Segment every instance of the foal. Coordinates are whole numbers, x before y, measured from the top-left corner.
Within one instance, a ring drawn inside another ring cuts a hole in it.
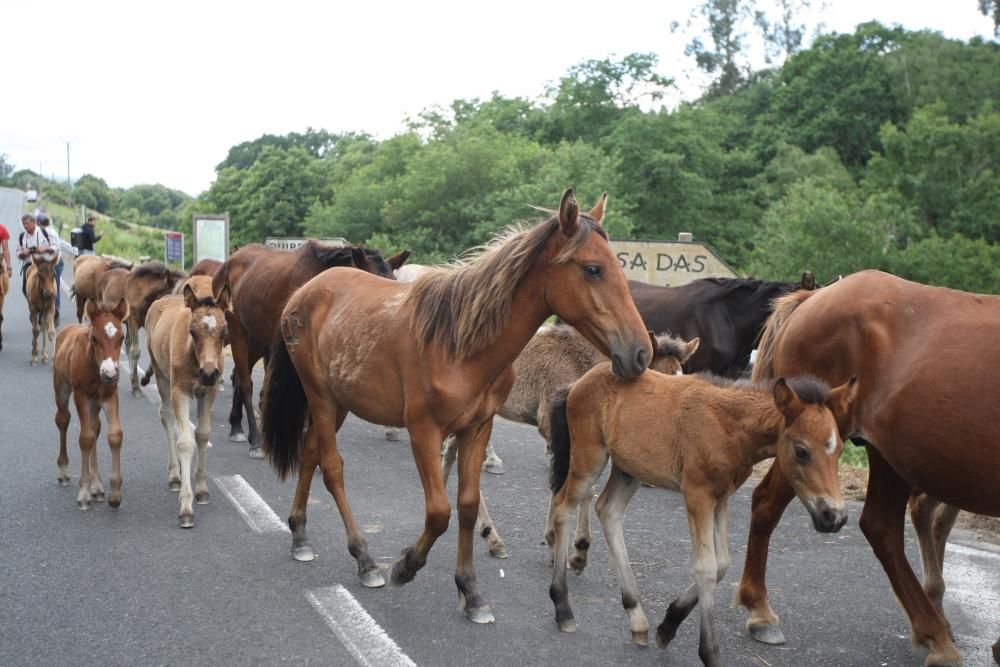
[[[600,475],[610,456],[613,464],[609,479],[597,503],[597,512],[607,539],[634,642],[645,645],[649,629],[625,546],[622,525],[624,511],[641,482],[683,492],[691,537],[695,582],[671,604],[657,631],[657,644],[664,648],[674,637],[677,627],[699,601],[701,605],[700,657],[706,665],[722,665],[712,622],[713,591],[730,564],[727,536],[727,499],[749,476],[756,461],[777,456],[787,470],[794,489],[810,513],[817,531],[830,532],[839,529],[847,519],[837,476],[837,462],[842,449],[836,418],[845,414],[857,391],[855,378],[834,390],[811,378],[778,379],[773,385],[743,387],[722,379],[697,375],[672,377],[650,372],[628,383],[614,377],[602,363],[554,399],[551,416],[553,447],[551,484],[555,494],[550,519],[554,537],[554,570],[550,592],[560,629],[569,633],[576,629],[566,586],[567,518]],[[573,567],[579,571],[585,566],[587,545],[578,546]]]
[[[26,283],[29,312],[33,335],[31,365],[36,367],[38,360],[38,337],[42,332],[41,353],[42,364],[49,361],[48,342],[52,344],[54,354],[55,325],[54,324],[56,291],[58,287],[55,276],[55,268],[58,258],[47,259],[38,255],[32,255],[32,263],[27,272]]]
[[[113,308],[100,306],[92,300],[86,301],[85,310],[90,323],[68,325],[59,332],[53,363],[53,383],[57,410],[55,420],[60,436],[60,446],[57,464],[59,468],[58,481],[61,486],[69,486],[68,460],[66,438],[70,420],[69,399],[73,396],[80,423],[81,474],[79,484],[78,505],[81,510],[88,510],[94,501],[104,501],[105,495],[97,465],[96,442],[100,432],[100,411],[103,407],[109,426],[108,441],[112,456],[111,493],[108,499],[109,507],[118,508],[122,500],[120,454],[123,437],[119,416],[118,387],[119,372],[118,361],[124,336],[123,321],[128,315],[128,303],[123,299]]]
[[[208,439],[211,432],[211,410],[223,369],[223,341],[227,333],[225,313],[229,305],[229,288],[225,285],[218,294],[212,296],[212,277],[197,276],[188,280],[183,289],[183,295],[167,295],[153,303],[146,318],[150,364],[141,385],[146,386],[154,372],[161,400],[160,417],[167,434],[169,472],[168,489],[180,492],[179,524],[183,528],[194,527],[192,499],[199,504],[207,504],[209,497],[205,461]],[[190,469],[196,442],[199,451],[194,494],[192,493]],[[192,398],[197,400],[198,425],[193,434],[189,417],[189,405]]]

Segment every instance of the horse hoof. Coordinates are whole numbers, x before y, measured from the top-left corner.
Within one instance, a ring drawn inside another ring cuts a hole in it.
[[[491,556],[497,559],[506,559],[510,557],[509,552],[503,543],[490,548],[489,552]]]
[[[665,649],[676,636],[677,625],[666,626],[665,622],[659,626],[658,626],[656,634],[656,643],[659,649]]]
[[[82,511],[86,511],[91,509],[92,505],[91,501],[88,500],[84,501],[78,501],[78,508]]]
[[[95,502],[104,502],[106,499],[106,495],[104,491],[99,491],[92,494],[92,500]]]
[[[466,609],[465,612],[466,617],[471,621],[478,624],[490,624],[495,622],[495,618],[488,606],[484,606],[476,609]]]
[[[505,474],[506,471],[502,463],[502,462],[497,463],[493,463],[487,462],[484,467],[485,472],[496,475],[500,475]]]
[[[232,431],[229,436],[230,441],[235,442],[246,442],[247,438],[244,432],[240,431]]]
[[[784,644],[786,640],[778,624],[762,624],[754,626],[747,625],[751,638],[759,642],[772,645],[779,645]]]
[[[133,388],[131,392],[132,396],[135,398],[141,398],[143,394],[142,393],[141,389],[135,388]]]
[[[635,644],[642,646],[648,646],[648,630],[643,631],[632,631],[632,639]]]
[[[265,458],[264,453],[262,447],[252,447],[249,451],[249,458],[257,460],[261,460]]]
[[[560,631],[567,633],[572,633],[577,630],[577,626],[574,618],[570,618],[559,622],[559,627]]]
[[[292,548],[291,553],[294,560],[301,562],[310,562],[316,558],[316,555],[311,546],[308,544]]]
[[[574,556],[569,559],[569,565],[573,571],[577,576],[581,575],[584,571],[586,567],[587,563],[587,559]]]
[[[394,429],[385,429],[384,436],[387,441],[400,441],[401,438],[398,430]]]
[[[400,559],[393,564],[390,575],[390,582],[392,586],[396,587],[404,585],[412,581],[416,573],[410,570],[406,567],[404,559]]]
[[[179,526],[182,528],[193,528],[195,524],[194,517],[191,515],[183,515],[179,517]]]
[[[209,492],[204,492],[202,493],[197,493],[195,496],[195,502],[200,505],[204,505],[209,503]]]
[[[112,496],[108,501],[108,505],[110,509],[115,510],[119,509],[121,502],[121,497],[117,497]]]
[[[57,479],[59,486],[64,487],[68,487],[70,483],[70,482],[69,478],[59,478]]]
[[[36,367],[37,366],[37,362],[35,361],[31,361],[30,364],[32,367]]]
[[[380,588],[385,586],[386,582],[380,570],[376,567],[360,575],[360,581],[361,585],[367,588]]]
[[[181,487],[181,483],[178,479],[177,481],[168,481],[168,491],[173,492],[179,492]]]

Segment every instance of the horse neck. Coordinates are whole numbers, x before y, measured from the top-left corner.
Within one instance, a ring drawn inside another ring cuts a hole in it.
[[[742,460],[751,467],[758,462],[775,456],[777,452],[777,445],[782,432],[784,417],[777,408],[769,392],[748,391],[740,389],[726,389],[727,412],[736,423],[729,426],[729,431],[734,437],[732,445],[739,453]]]

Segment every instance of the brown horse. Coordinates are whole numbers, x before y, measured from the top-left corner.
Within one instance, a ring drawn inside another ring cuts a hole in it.
[[[793,294],[778,300],[763,335],[754,378],[810,372],[832,383],[857,374],[862,388],[850,414],[840,423],[841,433],[866,443],[871,472],[860,526],[888,576],[893,590],[909,618],[915,644],[928,648],[927,665],[952,665],[961,661],[941,615],[916,578],[906,558],[903,542],[903,523],[907,502],[914,487],[952,506],[982,514],[1000,516],[1000,428],[995,401],[1000,392],[1000,348],[994,343],[1000,336],[1000,298],[917,284],[877,271],[862,271],[818,291]],[[755,490],[747,559],[736,601],[751,610],[748,625],[753,637],[769,643],[783,642],[778,619],[768,603],[765,578],[768,539],[792,495],[783,461],[778,461]]]
[[[189,278],[190,277],[202,275],[206,276],[213,277],[223,263],[221,261],[209,258],[205,258],[195,264],[188,273]]]
[[[194,527],[192,499],[199,504],[207,504],[209,497],[205,462],[208,439],[211,432],[211,409],[224,366],[223,341],[226,334],[225,312],[229,305],[229,289],[225,285],[219,293],[212,293],[211,277],[198,276],[188,280],[181,295],[168,295],[154,302],[150,308],[146,320],[150,366],[141,382],[144,387],[154,373],[161,401],[160,416],[167,435],[168,459],[168,489],[180,491],[179,525],[183,528]],[[193,434],[188,416],[191,398],[197,401],[198,424]],[[197,443],[198,457],[194,493],[191,486],[191,461]]]
[[[130,270],[122,268],[112,268],[104,271],[98,283],[97,298],[99,304],[110,307],[124,297],[129,303],[129,315],[126,323],[127,333],[125,342],[129,360],[131,385],[133,396],[141,396],[138,362],[140,351],[138,332],[144,326],[146,314],[153,302],[159,298],[172,292],[175,285],[185,277],[182,272],[171,270],[164,264],[158,261],[141,264]]]
[[[32,327],[32,350],[31,365],[36,367],[38,360],[38,337],[42,333],[41,350],[41,361],[46,364],[49,360],[48,343],[52,343],[54,355],[55,323],[54,325],[56,291],[58,287],[55,275],[55,265],[59,262],[57,257],[47,258],[41,255],[31,255],[32,265],[27,269],[26,284],[30,320]]]
[[[233,298],[233,309],[228,314],[229,336],[236,377],[230,417],[230,439],[239,442],[247,440],[242,429],[243,409],[247,414],[251,458],[263,458],[257,422],[252,405],[253,390],[251,369],[263,357],[277,335],[280,315],[283,307],[293,292],[319,273],[336,266],[353,266],[382,277],[391,278],[392,272],[406,261],[410,251],[404,251],[386,260],[376,250],[353,247],[332,247],[313,239],[293,251],[286,251],[259,244],[245,246],[231,256],[213,275],[213,288],[217,292],[225,285],[229,285]]]
[[[502,405],[514,381],[512,363],[545,319],[555,312],[612,359],[616,374],[630,378],[642,374],[652,357],[651,343],[627,290],[627,283],[602,227],[606,194],[588,214],[581,214],[571,189],[566,191],[555,216],[533,228],[510,231],[486,247],[473,259],[427,273],[407,286],[354,270],[334,268],[319,275],[292,295],[281,316],[281,341],[276,339],[264,386],[263,435],[269,458],[282,478],[298,467],[299,477],[289,522],[293,538],[293,555],[312,552],[305,537],[306,503],[315,466],[320,463],[325,484],[336,500],[347,534],[349,551],[357,562],[362,586],[384,586],[384,581],[356,525],[344,491],[343,461],[337,450],[336,432],[350,411],[372,423],[406,427],[425,494],[425,523],[423,533],[392,567],[393,584],[409,583],[423,566],[435,541],[447,528],[451,514],[440,463],[441,443],[452,432],[458,437],[458,556],[455,578],[464,614],[476,623],[493,622],[493,615],[478,590],[473,559],[473,535],[480,499],[480,471],[495,412]],[[303,444],[303,428],[308,411],[309,425]]]
[[[597,513],[605,532],[634,642],[645,646],[649,627],[626,551],[622,527],[624,511],[641,482],[683,493],[691,537],[695,582],[671,604],[657,631],[657,645],[665,647],[697,603],[701,605],[699,656],[706,665],[722,665],[712,621],[713,593],[730,564],[727,536],[727,500],[750,475],[755,462],[776,456],[790,472],[790,485],[811,514],[817,530],[832,533],[846,522],[846,509],[840,493],[837,464],[842,448],[836,421],[845,415],[858,387],[855,379],[831,392],[827,384],[808,378],[781,379],[762,387],[744,387],[714,376],[667,376],[653,372],[627,383],[611,374],[606,363],[594,368],[552,402],[552,487],[554,495],[550,517],[554,555],[553,581],[550,590],[560,630],[571,633],[577,628],[568,599],[566,572],[568,515],[589,492],[611,457],[613,471],[597,503]],[[572,566],[579,572],[586,565],[586,544]]]
[[[497,415],[512,421],[536,426],[546,445],[546,454],[551,452],[549,413],[552,398],[558,388],[576,381],[595,365],[609,360],[573,328],[561,324],[542,329],[532,337],[513,364],[515,379],[513,386]],[[649,331],[650,340],[653,347],[653,361],[648,368],[667,375],[681,374],[683,363],[697,350],[700,342],[697,338],[689,342],[665,334],[659,335]],[[498,558],[507,558],[509,554],[490,517],[485,499],[481,499],[476,531],[488,542],[491,555]],[[593,493],[585,497],[579,513],[578,525],[574,543],[590,543],[590,509]],[[445,481],[449,478],[457,453],[455,436],[449,436],[444,443],[442,455]]]
[[[95,255],[81,255],[73,260],[74,284],[72,290],[72,294],[76,301],[78,322],[82,322],[85,304],[88,299],[97,300],[99,282],[104,272],[110,269],[119,268],[131,269],[134,263],[116,257]]]
[[[59,430],[58,481],[61,486],[69,486],[67,443],[67,430],[71,417],[69,401],[72,394],[80,422],[81,473],[79,482],[78,507],[83,511],[106,498],[100,476],[97,461],[96,441],[100,433],[100,412],[102,408],[108,421],[108,441],[112,455],[111,492],[107,499],[110,507],[118,508],[122,499],[121,447],[123,436],[119,415],[118,389],[119,369],[118,362],[124,337],[123,322],[128,313],[128,303],[122,298],[113,308],[102,307],[91,300],[84,305],[90,324],[68,325],[59,332],[53,366],[53,382],[56,406],[55,422]]]

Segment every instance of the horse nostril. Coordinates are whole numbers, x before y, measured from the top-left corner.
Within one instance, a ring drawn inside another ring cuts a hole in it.
[[[636,357],[636,361],[639,369],[644,369],[648,367],[648,362],[646,350],[644,348],[640,348],[637,353]]]

